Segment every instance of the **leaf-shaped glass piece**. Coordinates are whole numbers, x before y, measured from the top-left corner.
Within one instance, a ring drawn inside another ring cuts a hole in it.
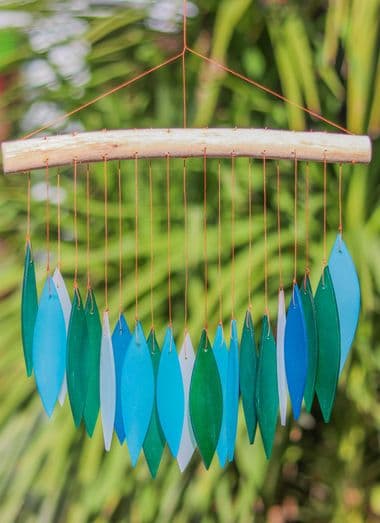
[[[328,422],[330,418],[335,398],[340,366],[340,334],[339,317],[333,285],[328,266],[325,266],[324,270],[317,289],[314,300],[316,314],[319,346],[317,375],[316,380],[316,392],[319,402],[324,420]]]
[[[33,340],[34,330],[38,307],[37,291],[36,286],[35,270],[32,255],[30,242],[27,242],[26,247],[25,254],[24,271],[22,287],[21,312],[21,324],[23,348],[27,376],[31,376],[33,369]]]
[[[276,350],[275,341],[271,329],[268,316],[264,315],[262,322],[262,328],[258,364],[256,404],[257,408],[258,421],[266,455],[269,460],[271,455],[276,428],[278,412],[277,364],[276,363]]]
[[[59,268],[57,267],[54,272],[53,276],[53,280],[61,305],[64,317],[66,329],[66,336],[67,336],[70,318],[71,312],[71,303],[68,291],[65,284]],[[60,404],[63,405],[66,397],[67,391],[67,387],[66,370],[65,372],[63,380],[58,399]],[[66,361],[66,354],[65,359]]]
[[[114,425],[116,402],[116,382],[114,362],[108,310],[103,313],[101,349],[100,354],[100,407],[105,450],[109,451],[111,447]]]
[[[87,293],[85,308],[85,315],[87,331],[87,341],[85,358],[86,376],[85,400],[83,416],[87,434],[91,437],[95,427],[99,411],[100,403],[100,374],[100,355],[102,335],[102,328],[98,309],[93,290],[90,288]]]
[[[279,401],[280,415],[281,425],[286,426],[287,402],[287,385],[285,365],[284,343],[285,341],[286,316],[285,299],[284,290],[280,288],[278,295],[278,305],[277,328],[276,338],[277,366],[277,378]]]
[[[161,425],[170,450],[173,456],[176,457],[179,449],[183,425],[184,415],[184,392],[181,371],[173,335],[172,328],[168,327],[166,331],[165,337],[160,360],[157,378],[157,403],[159,416]]]
[[[303,397],[306,381],[308,362],[308,348],[305,319],[302,306],[302,302],[298,285],[294,283],[291,297],[287,314],[285,332],[285,343],[284,348],[286,376],[292,407],[294,419],[298,420],[301,410]]]
[[[309,413],[311,409],[315,392],[315,385],[318,361],[318,340],[316,316],[313,293],[308,275],[306,275],[303,283],[300,289],[301,298],[306,326],[308,346],[308,365],[307,376],[304,394],[304,398],[306,409]]]
[[[119,318],[115,326],[112,336],[112,342],[115,366],[116,384],[116,401],[115,424],[115,431],[121,445],[125,441],[125,436],[121,399],[121,380],[125,354],[131,340],[132,336],[125,319],[124,315],[120,314]]]
[[[184,390],[184,396],[185,404],[183,428],[181,438],[179,450],[177,456],[177,462],[182,473],[190,461],[196,447],[196,443],[191,424],[189,408],[189,395],[191,379],[195,360],[195,356],[193,347],[189,333],[187,331],[179,356],[179,360]]]
[[[77,427],[79,426],[82,418],[86,397],[86,384],[87,380],[86,369],[86,354],[88,339],[86,320],[82,299],[79,290],[75,289],[71,310],[71,313],[67,338],[67,347],[66,370],[68,393],[74,422]]]
[[[121,396],[124,427],[125,435],[131,458],[132,465],[135,466],[144,442],[152,415],[154,400],[154,375],[152,361],[147,343],[142,328],[141,324],[138,320],[129,345],[125,354],[121,382]]]
[[[199,344],[190,385],[190,414],[193,431],[198,447],[206,469],[208,469],[210,465],[218,443],[223,413],[223,398],[218,369],[210,343],[207,337],[207,332],[203,330]]]
[[[224,336],[222,324],[218,324],[213,345],[213,353],[217,364],[221,386],[223,402],[222,419],[219,437],[217,445],[217,454],[221,468],[225,466],[227,460],[228,452],[227,423],[227,412],[228,408],[227,393],[227,383],[228,361],[228,351]]]
[[[35,377],[38,391],[47,415],[51,416],[58,397],[64,374],[65,368],[66,340],[66,331],[64,317],[62,309],[56,289],[51,277],[48,276],[41,295],[35,324],[33,340],[33,360]]]
[[[360,310],[360,289],[358,276],[353,261],[344,241],[341,234],[339,232],[330,255],[328,265],[334,289],[339,316],[340,326],[341,349],[340,372],[342,371],[354,338],[358,322]]]
[[[152,477],[155,478],[159,467],[165,444],[165,438],[159,421],[157,405],[155,394],[154,397],[153,407],[148,429],[144,441],[143,448],[146,460]],[[151,329],[147,341],[147,343],[151,358],[155,382],[157,378],[158,369],[160,358],[160,349],[157,342],[154,329]]]
[[[242,331],[240,347],[239,372],[240,391],[247,430],[249,440],[252,445],[254,441],[257,423],[256,402],[255,403],[256,389],[257,367],[257,352],[254,334],[254,327],[250,310],[247,310]]]
[[[239,352],[237,328],[236,320],[231,320],[231,330],[230,347],[228,353],[227,386],[227,432],[228,454],[228,460],[232,461],[234,457],[238,416],[239,392]]]

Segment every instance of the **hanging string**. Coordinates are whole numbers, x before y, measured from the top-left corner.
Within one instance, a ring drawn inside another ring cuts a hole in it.
[[[75,258],[74,281],[74,289],[77,290],[78,286],[78,239],[77,216],[77,161],[78,160],[74,159],[74,214],[74,231],[75,253]]]
[[[268,257],[267,234],[267,201],[266,178],[266,156],[264,150],[263,157],[263,211],[264,233],[264,296],[265,310],[265,314],[269,319],[268,294]]]
[[[323,269],[327,264],[327,162],[325,156],[323,163]]]
[[[278,161],[276,164],[276,170],[277,192],[277,220],[278,242],[278,249],[279,271],[279,287],[281,291],[283,288],[283,278],[282,255],[282,250],[281,227],[281,213],[280,190],[280,166]]]
[[[27,177],[27,218],[26,237],[26,241],[30,246],[31,228],[31,177],[30,172],[28,172]]]
[[[309,206],[310,188],[310,182],[309,178],[310,174],[309,166],[309,162],[306,163],[305,186],[305,245],[305,280],[304,282],[306,286],[306,278],[310,273],[309,256],[310,258],[309,251],[309,246],[310,224],[310,210]]]
[[[222,241],[221,216],[221,163],[219,159],[218,164],[218,279],[219,301],[219,322],[222,326],[223,316],[223,308],[222,285],[222,263],[221,259]]]
[[[205,325],[205,329],[207,332],[208,324],[208,265],[207,242],[207,162],[206,149],[205,147],[203,158],[203,232],[204,264],[204,289],[205,293],[204,306]]]
[[[231,156],[231,258],[232,256],[231,265],[231,300],[232,304],[231,311],[231,316],[233,320],[235,317],[235,279],[236,281],[235,272],[235,157],[234,152]]]
[[[122,314],[123,304],[123,264],[122,259],[123,261],[122,254],[122,197],[121,174],[121,163],[119,159],[118,166],[118,204],[119,238],[119,318]]]
[[[105,241],[105,252],[104,261],[105,299],[105,310],[107,311],[109,310],[108,305],[108,167],[107,156],[104,156],[103,160],[104,186],[104,219]]]
[[[47,261],[46,270],[49,276],[50,272],[50,196],[49,173],[49,169],[48,160],[46,160],[45,174],[46,190],[46,241]]]
[[[343,234],[342,210],[342,163],[339,164],[339,169],[338,180],[339,186],[338,190],[339,196],[338,195],[339,201],[339,223],[338,230],[341,235]]]
[[[138,246],[139,248],[138,241],[138,206],[138,158],[136,153],[134,159],[135,196],[135,321],[138,322],[138,302],[139,280],[139,257]]]
[[[59,167],[57,170],[57,266],[60,271],[61,268],[61,188],[60,177],[61,175]]]
[[[248,210],[249,218],[248,216],[249,226],[249,243],[248,266],[248,307],[250,311],[252,308],[252,271],[253,267],[252,252],[252,239],[253,235],[252,212],[252,160],[253,159],[249,158],[248,165]]]
[[[86,258],[87,280],[87,290],[91,290],[90,271],[90,168],[88,163],[86,166]]]
[[[153,294],[153,279],[154,261],[153,238],[153,188],[152,165],[150,160],[148,164],[149,180],[149,195],[150,217],[150,298],[151,320],[151,327],[154,331],[154,317]],[[154,343],[153,346],[154,349]]]
[[[298,190],[298,161],[295,153],[294,162],[294,267],[293,280],[293,284],[296,284],[297,280],[297,261],[298,239],[298,233],[297,212]]]
[[[188,213],[187,190],[187,168],[186,159],[184,159],[183,164],[183,190],[184,212],[184,223],[185,245],[185,278],[184,301],[184,318],[185,334],[188,330],[188,296],[189,274],[189,248],[188,225]]]
[[[182,89],[183,111],[183,127],[186,128],[187,126],[187,105],[186,82],[186,59],[187,37],[187,1],[183,0],[183,39],[182,62]]]
[[[170,157],[167,153],[166,158],[166,182],[167,204],[167,256],[168,278],[168,304],[169,322],[169,326],[172,326],[172,313],[171,290],[171,225],[170,202]]]

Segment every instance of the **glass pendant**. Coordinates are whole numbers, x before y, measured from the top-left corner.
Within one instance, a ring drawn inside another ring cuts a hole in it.
[[[109,451],[111,447],[114,425],[116,402],[116,385],[115,370],[111,336],[108,311],[103,312],[102,334],[100,360],[100,407],[105,450]]]
[[[307,376],[304,394],[304,398],[306,409],[310,413],[315,393],[315,386],[318,361],[318,339],[316,315],[313,293],[308,275],[306,275],[300,290],[301,297],[305,320],[307,333],[308,347],[308,365]]]
[[[234,318],[231,322],[231,330],[230,347],[228,353],[227,387],[227,433],[228,455],[228,459],[230,462],[233,460],[234,456],[237,428],[239,397],[239,352],[237,328],[236,320]]]
[[[23,281],[22,286],[21,313],[21,325],[23,348],[27,376],[31,376],[33,369],[33,340],[34,330],[38,307],[37,290],[36,286],[35,269],[31,251],[31,245],[29,241],[26,244]]]
[[[285,363],[284,345],[285,341],[286,317],[285,297],[284,290],[280,288],[278,295],[278,305],[277,328],[276,340],[277,372],[277,380],[279,399],[280,418],[282,427],[286,425],[287,405],[287,394],[288,396]]]
[[[216,332],[213,345],[213,353],[217,364],[221,386],[223,402],[222,419],[219,437],[217,445],[217,453],[219,461],[221,467],[224,467],[227,461],[228,451],[227,424],[227,383],[228,361],[228,351],[223,332],[223,327],[219,322]]]
[[[251,311],[247,310],[242,331],[240,347],[239,375],[240,385],[240,392],[242,399],[242,403],[249,441],[253,444],[255,437],[257,422],[256,404],[255,400],[256,392],[257,362],[257,352],[254,334],[254,329],[252,320]]]

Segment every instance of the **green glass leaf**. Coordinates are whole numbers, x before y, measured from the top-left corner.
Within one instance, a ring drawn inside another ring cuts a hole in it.
[[[268,316],[264,315],[262,322],[262,328],[258,364],[256,403],[258,421],[263,441],[265,452],[268,459],[271,455],[277,422],[278,410],[278,395],[277,374],[276,347]]]
[[[257,352],[254,334],[254,329],[250,311],[247,310],[243,327],[240,348],[240,388],[244,413],[249,440],[252,445],[254,441],[257,423],[256,402],[255,403],[256,389],[257,365]]]
[[[159,467],[165,444],[165,438],[160,424],[156,401],[155,397],[151,418],[146,436],[144,441],[143,448],[146,460],[152,477],[155,478]],[[154,329],[151,329],[147,341],[148,346],[152,361],[155,381],[156,382],[157,375],[160,358],[160,349],[157,342]]]
[[[67,341],[67,361],[66,366],[68,393],[75,426],[79,426],[82,418],[86,397],[86,348],[88,341],[86,319],[81,296],[77,288],[74,293],[70,318]]]
[[[304,394],[304,398],[306,409],[310,413],[315,393],[315,388],[318,360],[318,337],[316,315],[313,293],[308,275],[306,275],[304,279],[303,283],[300,287],[300,292],[303,310],[306,326],[308,349],[308,363],[307,376]]]
[[[189,401],[191,422],[195,438],[202,458],[207,470],[210,465],[217,446],[222,421],[223,409],[223,402],[222,391],[218,369],[215,358],[208,339],[206,330],[203,330],[199,344],[190,385],[190,394]]]
[[[319,402],[324,420],[327,423],[330,418],[335,398],[339,374],[341,350],[340,345],[340,330],[339,317],[335,294],[328,266],[325,266],[324,270],[317,289],[314,300],[316,312],[318,339],[319,346],[318,363],[315,389]]]
[[[34,263],[33,261],[30,242],[27,242],[26,246],[24,267],[24,271],[22,287],[21,314],[21,322],[22,338],[24,357],[26,368],[27,376],[31,376],[33,369],[33,359],[32,355],[33,351],[33,339],[35,322],[38,308],[38,303]]]
[[[99,376],[100,366],[100,352],[102,333],[102,328],[98,309],[93,290],[88,289],[84,312],[86,321],[87,333],[87,342],[85,354],[85,400],[83,414],[84,421],[87,433],[91,437],[93,433],[96,423],[100,406]]]

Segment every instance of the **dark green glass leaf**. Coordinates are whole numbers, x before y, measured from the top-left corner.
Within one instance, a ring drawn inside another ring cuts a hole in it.
[[[324,270],[317,289],[314,301],[316,313],[319,348],[317,374],[315,387],[322,413],[325,422],[329,422],[335,398],[340,366],[340,330],[338,310],[333,286],[328,266],[325,266]]]
[[[86,360],[85,356],[87,343],[88,343],[86,319],[82,300],[78,289],[75,289],[70,318],[67,341],[67,366],[66,370],[67,376],[67,382],[69,399],[75,425],[79,426],[82,418],[86,397]]]
[[[22,289],[21,312],[21,324],[23,348],[27,376],[31,376],[33,369],[33,359],[32,355],[33,351],[33,339],[34,329],[38,306],[35,272],[34,264],[32,256],[30,242],[27,242],[26,246]]]
[[[247,310],[243,327],[240,348],[240,388],[244,413],[249,440],[251,444],[254,442],[257,422],[256,405],[255,399],[256,391],[257,362],[257,352],[254,335],[254,329],[250,311]]]
[[[152,477],[155,478],[158,470],[165,444],[165,439],[159,420],[156,399],[154,397],[154,403],[150,422],[143,446],[145,457]],[[147,341],[148,346],[152,361],[155,381],[156,381],[160,357],[160,349],[156,340],[155,331],[151,328]]]
[[[223,402],[222,391],[218,369],[212,349],[205,330],[203,330],[198,348],[191,381],[189,398],[190,414],[193,431],[202,458],[207,470],[211,463],[218,442],[222,419],[223,411]]]
[[[304,398],[306,409],[309,413],[311,409],[315,392],[316,377],[318,361],[318,336],[317,329],[316,312],[314,303],[314,299],[310,282],[309,277],[306,275],[300,289],[302,304],[306,326],[308,349],[308,363],[307,376],[304,394]]]
[[[87,433],[91,437],[93,433],[97,419],[100,405],[99,377],[100,367],[100,353],[102,330],[99,313],[93,290],[88,289],[84,312],[86,321],[87,333],[87,343],[85,353],[85,401],[83,415],[85,425]]]
[[[278,410],[278,393],[277,376],[276,347],[268,316],[264,315],[262,322],[262,328],[259,353],[256,395],[257,416],[266,455],[268,459],[271,455],[277,422]]]

